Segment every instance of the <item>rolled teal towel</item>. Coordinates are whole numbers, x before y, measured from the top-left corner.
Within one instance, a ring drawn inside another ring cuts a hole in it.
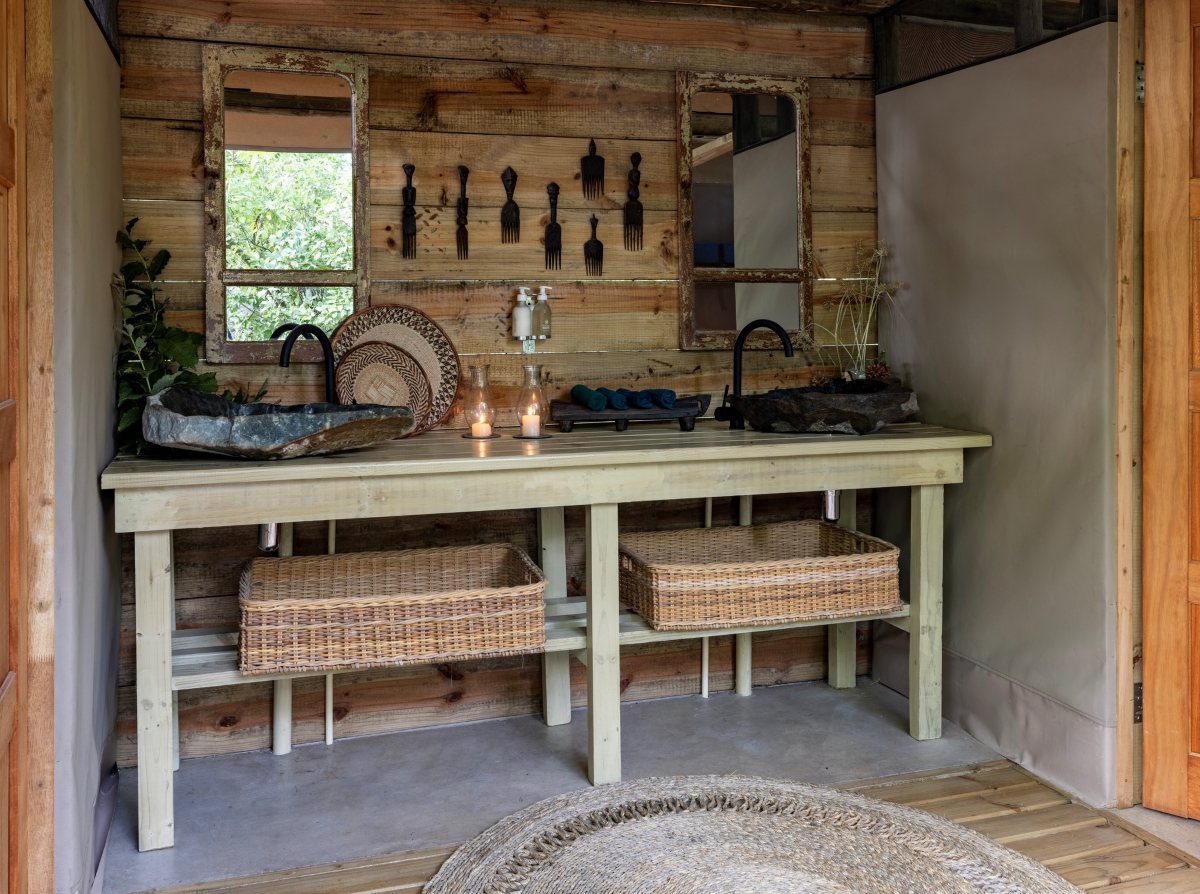
[[[628,409],[626,398],[617,392],[610,389],[601,387],[595,390],[600,394],[604,396],[607,401],[608,405],[611,409],[623,411]]]
[[[672,409],[677,396],[675,391],[667,389],[647,389],[641,393],[649,396],[656,403],[665,409]]]
[[[572,388],[570,393],[572,398],[578,403],[594,411],[602,411],[607,405],[608,401],[604,395],[581,384],[577,384]]]
[[[622,388],[617,390],[618,394],[623,396],[631,407],[642,409],[651,409],[653,406],[653,402],[650,396],[644,393]]]

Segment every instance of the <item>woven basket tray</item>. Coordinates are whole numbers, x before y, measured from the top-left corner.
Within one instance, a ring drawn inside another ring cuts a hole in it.
[[[816,520],[752,526],[681,530],[622,535],[620,542],[620,599],[658,630],[712,629],[840,617],[902,610],[898,584],[899,549],[885,541]]]
[[[240,583],[241,636],[238,650],[242,674],[321,672],[342,669],[384,667],[511,655],[544,650],[544,577],[524,551],[510,544],[404,551],[351,553],[324,556],[254,559],[244,568]]]

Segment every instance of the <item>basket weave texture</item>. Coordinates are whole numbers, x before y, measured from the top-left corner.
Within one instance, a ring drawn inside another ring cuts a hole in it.
[[[622,601],[658,630],[688,630],[776,624],[903,610],[898,583],[899,549],[885,541],[822,521],[807,520],[774,524],[625,534],[620,538],[620,594]]]
[[[402,551],[350,553],[323,556],[253,559],[242,571],[239,596],[241,616],[239,663],[242,674],[314,672],[408,665],[539,652],[544,649],[544,576],[525,552],[510,543],[493,545]]]

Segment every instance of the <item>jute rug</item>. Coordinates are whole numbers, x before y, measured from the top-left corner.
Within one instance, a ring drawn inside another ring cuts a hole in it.
[[[545,800],[507,818],[456,851],[424,889],[424,894],[587,894],[759,892],[777,894],[1063,894],[1079,890],[1031,860],[951,822],[922,811],[801,783],[736,776],[663,777],[599,787]]]

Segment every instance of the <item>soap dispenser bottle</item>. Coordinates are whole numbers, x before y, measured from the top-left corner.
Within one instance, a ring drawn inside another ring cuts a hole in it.
[[[540,286],[537,302],[532,311],[532,325],[533,337],[537,339],[547,339],[551,337],[551,310],[549,305],[547,293],[552,287]]]
[[[514,339],[524,340],[532,338],[532,306],[533,302],[527,287],[520,287],[518,296],[512,314],[512,335]]]

